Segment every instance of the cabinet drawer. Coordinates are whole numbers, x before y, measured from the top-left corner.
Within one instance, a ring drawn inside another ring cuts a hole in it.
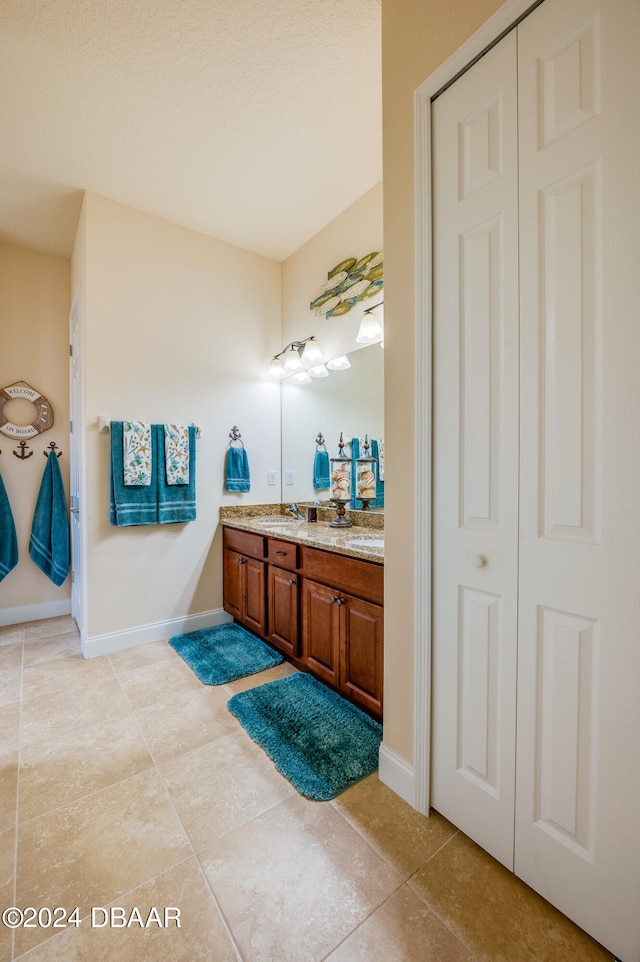
[[[300,545],[293,543],[270,538],[268,542],[268,562],[289,570],[294,570],[300,567]]]
[[[266,557],[266,540],[264,536],[236,529],[231,528],[224,526],[224,546],[254,558],[263,559]]]
[[[384,593],[384,569],[383,565],[304,546],[302,560],[304,576],[376,603],[382,604]]]

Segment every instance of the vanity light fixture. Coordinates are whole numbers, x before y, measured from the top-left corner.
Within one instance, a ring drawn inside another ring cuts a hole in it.
[[[292,341],[280,352],[273,356],[269,369],[267,373],[269,377],[277,378],[288,377],[309,367],[318,365],[323,362],[323,354],[314,337],[310,336],[301,341]]]
[[[291,379],[297,382],[303,384],[311,383],[311,378],[307,371],[301,371],[292,376],[294,377]]]
[[[381,341],[384,335],[382,323],[379,317],[372,313],[377,308],[382,306],[382,302],[367,309],[363,314],[356,339],[357,343],[370,344]]]
[[[331,370],[340,371],[348,369],[351,365],[346,355],[342,355],[332,360],[328,361],[326,366]]]

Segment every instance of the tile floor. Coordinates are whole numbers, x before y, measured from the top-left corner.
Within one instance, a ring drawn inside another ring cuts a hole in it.
[[[311,802],[298,795],[225,708],[231,693],[288,672],[286,666],[219,688],[205,687],[164,641],[88,662],[81,657],[77,632],[71,618],[60,618],[0,629],[0,906],[77,909],[79,924],[53,929],[45,912],[40,926],[11,929],[0,923],[0,961],[29,958],[30,962],[160,962],[238,962],[472,962],[596,962],[613,958],[438,815],[422,818],[371,775],[332,802]],[[180,929],[170,911],[164,926],[164,908],[180,910]]]

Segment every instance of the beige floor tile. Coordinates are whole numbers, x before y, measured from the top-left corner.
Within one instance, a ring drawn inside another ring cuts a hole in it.
[[[21,701],[22,679],[22,671],[19,667],[0,672],[0,707],[16,710],[19,706]]]
[[[177,758],[160,763],[159,767],[183,824],[196,851],[201,850],[213,840],[241,826],[280,802],[294,792],[293,787],[277,770],[262,750],[242,732],[237,732],[216,740]]]
[[[41,662],[23,669],[23,699],[27,699],[41,696],[56,690],[73,688],[73,695],[79,688],[101,686],[114,677],[113,670],[107,658],[87,660],[80,654],[64,657]]]
[[[23,642],[25,631],[24,625],[13,625],[9,626],[0,626],[0,647]]]
[[[173,661],[179,658],[174,649],[165,640],[146,644],[110,654],[109,657],[115,671],[119,675],[141,667],[156,664],[160,661],[168,660]]]
[[[176,657],[161,660],[118,674],[119,679],[123,690],[133,708],[138,708],[153,704],[160,699],[182,692],[200,689],[203,684],[181,658]]]
[[[62,806],[92,792],[105,788],[133,775],[153,767],[153,761],[132,713],[111,720],[61,732],[57,739],[35,740],[23,746],[21,754],[19,821],[23,822]]]
[[[4,909],[14,905],[14,876],[15,828],[9,831],[0,833],[0,907]],[[12,957],[13,932],[0,922],[0,962],[8,962]]]
[[[18,777],[18,751],[0,755],[0,832],[5,832],[14,829],[16,824]]]
[[[315,962],[322,959],[400,885],[399,877],[344,820],[330,804],[311,802],[296,794],[246,825],[213,843],[200,857],[216,897],[246,960],[277,960],[281,962]]]
[[[0,714],[0,757],[4,754],[18,750],[19,738],[20,712],[14,708],[12,709],[7,709]]]
[[[0,672],[22,668],[23,646],[21,643],[4,645],[0,647]]]
[[[409,884],[425,900],[456,935],[484,962],[577,962],[609,962],[613,957],[464,835],[459,832],[437,855],[411,879]]]
[[[90,906],[108,903],[191,855],[192,851],[158,774],[150,770],[21,825],[18,834],[17,905],[80,907],[82,916],[88,913]],[[23,952],[42,941],[47,930],[20,930],[16,934],[16,951]]]
[[[430,859],[440,847],[456,833],[457,829],[437,813],[433,812],[428,818],[418,813],[379,780],[375,772],[337,797],[332,803],[351,824],[363,835],[376,851],[392,865],[405,880]]]
[[[21,740],[24,745],[36,739],[43,743],[56,742],[61,735],[100,722],[105,722],[130,712],[131,708],[116,678],[112,677],[95,687],[91,686],[83,687],[76,690],[65,689],[49,692],[45,692],[38,696],[25,700],[22,708],[21,725]]]
[[[175,912],[167,913],[168,926],[159,927],[151,920],[148,928],[142,928],[134,921],[129,928],[101,926],[106,914],[96,911],[94,915],[95,925],[91,927],[91,917],[85,918],[77,928],[70,928],[36,948],[28,957],[29,962],[119,962],[197,962],[239,962],[239,957],[196,859],[192,858],[165,872],[112,904],[124,910],[124,919],[139,918],[132,914],[134,908],[139,909],[139,917],[146,921],[154,907],[158,912],[158,917],[164,922],[164,908],[179,908],[179,928],[174,924]],[[122,920],[122,913],[115,913],[114,920]]]
[[[156,761],[184,754],[213,740],[237,730],[237,722],[226,707],[228,694],[219,687],[203,686],[163,697],[152,704],[137,709],[136,716]]]
[[[227,698],[238,692],[245,691],[259,685],[285,677],[296,672],[295,668],[287,662],[284,662],[279,665],[261,672],[230,682],[222,686],[227,693]]]
[[[37,638],[44,638],[59,634],[65,634],[71,632],[75,632],[79,634],[75,620],[69,615],[64,615],[41,620],[29,623],[24,626],[24,637],[25,641],[30,641]]]
[[[80,634],[76,631],[25,641],[24,647],[24,667],[35,665],[42,662],[81,654]]]
[[[426,905],[408,886],[404,885],[367,919],[333,952],[327,957],[326,962],[474,962],[474,957],[440,921]]]

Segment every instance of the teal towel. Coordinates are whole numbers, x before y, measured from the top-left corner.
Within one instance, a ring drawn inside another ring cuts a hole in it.
[[[317,450],[315,454],[313,474],[313,484],[315,490],[330,488],[330,473],[329,456],[327,450]]]
[[[29,547],[29,553],[32,560],[50,579],[57,586],[62,585],[68,575],[70,564],[70,542],[68,512],[57,455],[51,450],[48,457],[36,503]]]
[[[225,479],[225,486],[227,491],[240,492],[248,492],[250,489],[250,473],[247,455],[246,451],[244,447],[237,447],[229,446],[227,453]]]
[[[116,526],[131,526],[158,523],[158,506],[157,483],[158,468],[157,457],[157,444],[152,442],[152,474],[151,483],[146,486],[124,486],[123,451],[123,421],[112,421],[110,425],[110,442],[111,452],[110,475],[110,524]]]
[[[192,426],[188,427],[189,447],[189,481],[185,484],[168,484],[165,457],[165,436],[163,423],[152,427],[153,445],[157,453],[158,468],[157,475],[157,494],[158,524],[177,523],[196,520],[196,428]]]
[[[3,480],[0,475],[0,582],[15,567],[18,561],[18,550],[16,533],[14,521]]]

